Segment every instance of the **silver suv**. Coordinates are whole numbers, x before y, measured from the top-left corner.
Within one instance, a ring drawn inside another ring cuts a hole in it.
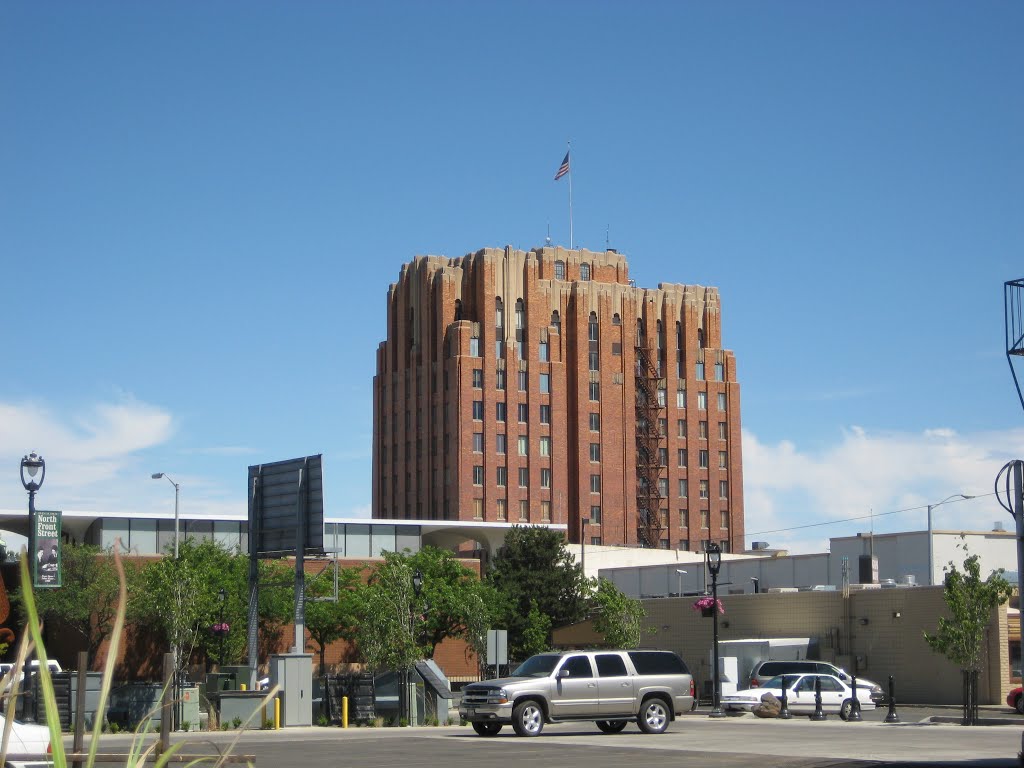
[[[546,723],[592,720],[602,732],[617,733],[633,720],[644,733],[663,733],[676,715],[691,710],[694,702],[694,683],[686,664],[673,652],[657,650],[596,650],[538,654],[526,660],[507,678],[477,682],[464,687],[459,708],[460,717],[469,722],[480,736],[494,736],[508,723],[519,736],[538,736]]]
[[[772,660],[758,662],[752,669],[749,688],[759,687],[775,676],[787,674],[822,674],[835,676],[848,686],[852,685],[851,676],[844,670],[828,662],[805,660]],[[883,701],[885,697],[884,692],[880,685],[866,678],[857,677],[858,689],[868,689],[871,700],[877,704]]]

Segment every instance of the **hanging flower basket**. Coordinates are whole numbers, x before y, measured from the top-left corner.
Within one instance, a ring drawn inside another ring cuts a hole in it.
[[[211,626],[211,631],[213,635],[218,636],[225,636],[229,633],[230,629],[229,623],[225,622],[216,623]]]
[[[694,602],[692,605],[693,610],[700,611],[703,617],[713,617],[717,606],[718,612],[724,614],[724,608],[720,600],[716,600],[710,596],[703,596]]]

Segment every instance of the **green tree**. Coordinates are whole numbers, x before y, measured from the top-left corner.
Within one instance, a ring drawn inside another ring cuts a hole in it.
[[[355,634],[360,652],[371,670],[410,669],[422,654],[413,639],[412,618],[422,612],[423,603],[415,599],[412,581],[413,571],[406,556],[385,551],[383,562],[376,566],[365,588],[358,593],[358,625]]]
[[[551,621],[549,617],[540,611],[535,600],[530,600],[530,607],[521,634],[519,649],[519,656],[524,659],[535,654],[541,653],[551,649],[548,640],[551,630]]]
[[[357,620],[357,591],[362,588],[361,569],[357,567],[338,569],[335,593],[335,569],[331,567],[307,579],[305,611],[305,625],[311,640],[318,647],[320,675],[325,674],[325,657],[326,647],[337,639],[353,639]]]
[[[118,608],[119,579],[112,551],[89,545],[64,544],[61,550],[62,587],[36,590],[35,601],[41,616],[57,618],[62,626],[80,636],[85,643],[90,663],[94,660],[101,646],[111,633]],[[24,605],[21,587],[12,594],[12,600],[21,609]],[[137,573],[129,565],[125,575],[130,579]]]
[[[985,581],[981,579],[979,555],[970,555],[965,544],[960,544],[966,555],[961,572],[952,561],[946,566],[943,596],[951,617],[939,617],[936,634],[923,633],[932,650],[941,653],[964,670],[980,670],[986,630],[994,609],[1008,600],[1012,592],[1012,587],[1002,575],[1002,569],[992,572]]]
[[[631,648],[639,645],[642,633],[642,620],[645,615],[642,603],[625,595],[609,580],[600,577],[592,601],[593,626],[595,630],[601,633],[608,645],[618,648]]]
[[[550,630],[582,619],[587,612],[589,589],[580,567],[566,549],[564,537],[560,532],[538,526],[514,526],[507,534],[504,545],[496,555],[486,579],[501,596],[502,615],[497,618],[509,631],[508,644],[510,658],[524,659],[537,644],[525,636],[528,626],[535,634],[536,624],[530,625],[529,618],[532,604],[536,603],[537,610],[551,621],[543,644],[550,645]]]

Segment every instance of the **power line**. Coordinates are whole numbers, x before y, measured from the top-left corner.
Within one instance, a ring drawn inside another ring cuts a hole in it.
[[[745,533],[746,537],[750,538],[769,534],[792,531],[844,523],[922,510],[927,510],[929,504],[891,511],[829,521],[751,533]],[[994,496],[995,493],[972,495],[971,500]],[[958,501],[965,501],[968,499],[962,499]]]

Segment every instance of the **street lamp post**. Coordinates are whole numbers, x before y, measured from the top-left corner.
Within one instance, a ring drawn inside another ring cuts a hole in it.
[[[22,459],[20,463],[21,481],[29,496],[28,506],[29,526],[27,560],[30,588],[34,586],[37,562],[36,551],[36,521],[35,494],[42,486],[45,476],[45,460],[33,451]],[[23,720],[28,723],[36,723],[34,700],[31,677],[32,660],[36,654],[30,651],[26,660],[26,666],[22,677],[23,685]]]
[[[220,606],[220,614],[219,618],[220,628],[219,659],[218,672],[222,672],[224,664],[224,640],[227,633],[224,623],[224,611],[226,599],[226,590],[222,586],[218,591],[218,599]]]
[[[175,490],[174,532],[173,541],[173,549],[174,559],[177,560],[179,553],[179,505],[180,485],[172,480],[169,476],[161,472],[151,474],[151,479],[157,479],[166,478],[173,486]]]
[[[927,522],[928,544],[928,585],[931,586],[935,584],[934,575],[934,556],[933,535],[932,510],[937,507],[954,500],[967,500],[975,498],[974,496],[961,493],[951,495],[937,503],[927,505]]]
[[[682,576],[688,572],[683,569],[675,569],[678,576],[678,590],[677,594],[681,597],[683,593],[682,586]]]
[[[416,627],[416,621],[415,617],[424,580],[423,574],[421,570],[417,569],[412,576],[412,584],[414,595],[414,603],[413,608],[410,612],[410,636],[414,647],[416,643],[415,629]],[[407,721],[409,725],[413,725],[414,717],[414,695],[410,695],[411,679],[410,670],[407,668],[405,685],[407,704]]]
[[[720,546],[714,542],[710,542],[707,546],[705,553],[707,568],[712,580],[713,619],[713,708],[709,717],[720,718],[726,716],[721,707],[720,699],[721,687],[719,663],[718,613],[717,580],[721,565],[721,558],[722,554]]]

